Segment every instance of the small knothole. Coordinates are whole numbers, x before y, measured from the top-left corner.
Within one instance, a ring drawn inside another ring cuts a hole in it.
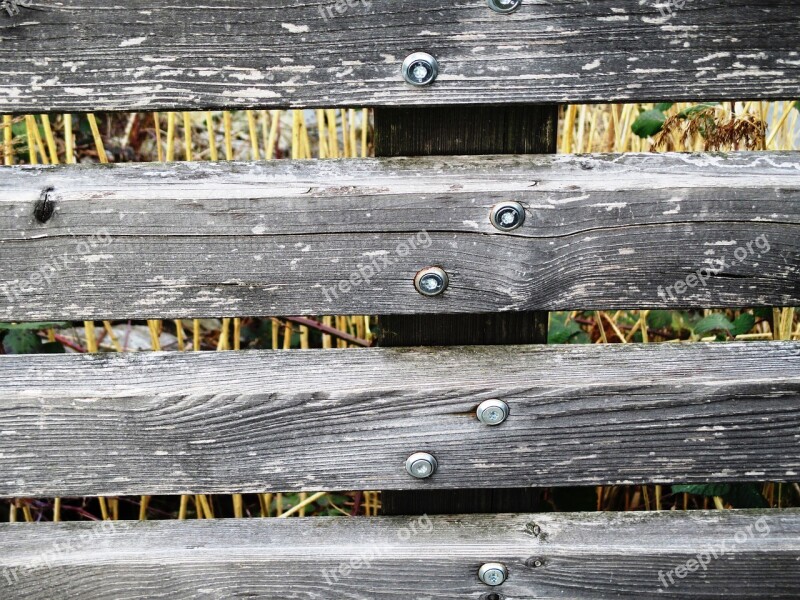
[[[41,195],[34,208],[34,216],[39,223],[47,223],[53,215],[55,211],[55,201],[52,195],[55,189],[51,187],[42,191]]]
[[[498,593],[491,592],[493,593],[484,594],[481,598],[481,600],[503,600],[503,596]]]

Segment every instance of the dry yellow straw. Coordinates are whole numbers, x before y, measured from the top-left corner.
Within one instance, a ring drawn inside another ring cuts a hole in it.
[[[347,113],[345,109],[341,109],[342,129],[343,152],[343,156],[346,158],[351,156],[350,137],[350,124],[347,117]]]
[[[365,108],[362,113],[362,123],[361,140],[362,152],[361,154],[362,158],[366,158],[368,155],[368,142],[369,120],[369,110]]]
[[[163,162],[164,158],[163,153],[161,137],[160,121],[160,117],[158,112],[153,112],[154,121],[154,125],[156,140],[157,158],[159,162]]]
[[[192,136],[191,113],[187,112],[183,112],[183,121],[185,141],[185,157],[187,161],[193,161],[192,144]]]
[[[356,124],[356,113],[355,109],[350,108],[349,111],[350,135],[350,148],[351,152],[349,156],[354,157],[358,157],[357,148],[357,132],[355,124]]]
[[[226,110],[223,114],[224,137],[225,141],[225,151],[227,160],[232,160],[233,153],[232,140],[232,120],[231,113]]]
[[[99,159],[101,163],[108,163],[108,159],[104,149],[104,147],[97,123],[94,115],[90,113],[87,116],[97,150]]]
[[[171,162],[175,160],[175,149],[174,144],[175,140],[176,116],[174,112],[169,112],[167,122],[167,138],[166,161]]]
[[[234,494],[233,497],[233,509],[235,518],[244,518],[243,502],[243,498],[241,494]]]
[[[34,135],[34,131],[38,129],[32,116],[26,114],[25,121],[30,164],[34,165],[39,164],[36,148],[36,141]]]
[[[66,114],[63,116],[64,122],[65,155],[65,160],[66,164],[74,164],[75,160],[74,149],[74,140],[73,131],[72,114]]]
[[[223,318],[222,323],[219,340],[218,339],[217,351],[223,351],[229,349],[229,342],[228,342],[230,330],[230,318]]]
[[[794,109],[794,103],[787,103],[785,110],[781,117],[778,121],[766,142],[766,146],[769,147],[774,141],[777,135],[782,129]],[[774,106],[774,110],[777,111],[778,104],[776,103]]]
[[[266,159],[270,160],[274,158],[274,151],[277,141],[278,133],[278,129],[280,121],[280,110],[270,110],[271,119],[269,136],[267,145],[265,151]]]
[[[310,504],[314,503],[316,501],[327,494],[327,492],[317,492],[311,496],[307,497],[295,506],[285,512],[279,514],[277,518],[286,518],[296,513],[301,511]]]
[[[185,520],[187,516],[188,505],[189,499],[188,495],[181,496],[179,512],[178,519]]]
[[[111,322],[106,320],[103,323],[104,328],[108,335],[116,352],[123,352],[123,349],[116,335],[113,330]]]
[[[214,128],[213,116],[210,111],[206,113],[206,122],[209,135],[209,145],[210,159],[215,162],[218,161],[218,155],[216,141],[216,136]]]
[[[182,321],[179,319],[174,321],[176,329],[176,334],[178,351],[185,351],[185,334]]]
[[[11,115],[4,115],[3,119],[4,141],[4,163],[7,167],[13,165],[13,121]]]
[[[206,495],[198,495],[195,500],[199,501],[198,512],[198,519],[200,514],[200,507],[202,507],[202,511],[206,519],[213,519],[214,515],[212,507]]]
[[[105,520],[109,520],[110,518],[106,498],[103,497],[99,497],[98,500],[100,506],[102,519]]]
[[[257,126],[255,116],[252,110],[247,110],[246,113],[248,123],[251,146],[251,156],[252,160],[260,160],[260,157],[258,141]]]
[[[328,149],[330,158],[339,158],[340,156],[339,152],[337,124],[336,113],[335,109],[328,109],[326,112],[328,124],[328,129],[329,133],[328,138]]]
[[[42,114],[41,117],[49,154],[51,164],[58,164],[59,162],[56,143],[54,138],[50,120],[48,114]]]

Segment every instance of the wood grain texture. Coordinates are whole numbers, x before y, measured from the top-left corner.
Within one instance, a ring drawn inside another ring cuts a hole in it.
[[[0,357],[0,497],[118,495],[372,489],[445,489],[610,484],[614,483],[797,480],[800,468],[800,344],[794,342],[600,347],[546,347],[528,346],[219,353]],[[432,453],[439,460],[439,471],[429,480],[415,480],[404,471],[404,460],[418,450]],[[479,402],[499,397],[510,405],[510,418],[498,428],[482,425],[474,415]]]
[[[449,600],[529,600],[545,598],[601,599],[666,597],[692,599],[797,598],[800,593],[797,558],[800,553],[800,510],[635,513],[525,514],[483,516],[272,519],[0,525],[4,551],[0,556],[0,589],[5,600],[48,600],[55,598],[91,600],[157,598],[222,600],[234,597],[297,600],[405,600],[412,599]],[[503,586],[491,588],[481,583],[476,573],[485,562],[503,562],[510,574]],[[674,570],[694,560],[694,569],[678,579]],[[698,569],[698,557],[707,563]],[[668,572],[676,583],[669,586]],[[661,585],[660,572],[668,586]]]
[[[800,304],[800,157],[795,153],[747,153],[726,155],[632,155],[409,158],[258,164],[197,164],[60,167],[13,167],[0,180],[0,320],[135,318],[174,318],[277,314],[383,314],[476,313],[537,310],[738,306],[791,306]],[[488,221],[492,204],[511,199],[527,207],[526,225],[510,234],[499,233]],[[423,298],[412,286],[416,272],[437,264],[450,274],[450,288],[439,298]],[[719,273],[678,293],[666,289],[699,270],[720,267],[720,259],[727,264]],[[36,207],[45,191],[54,207],[53,216],[43,224],[35,220]],[[734,258],[738,248],[746,253],[742,262]]]
[[[687,3],[664,17],[654,3],[637,0],[526,0],[520,10],[510,16],[491,12],[485,0],[377,0],[370,2],[298,2],[294,0],[217,0],[200,6],[192,0],[108,2],[104,0],[40,1],[13,19],[0,14],[0,73],[0,112],[176,110],[210,108],[550,103],[659,100],[794,99],[800,95],[800,17],[794,0],[708,0]],[[434,85],[418,89],[403,82],[400,70],[404,58],[415,51],[427,51],[438,58],[441,74]],[[325,11],[344,6],[344,13]]]

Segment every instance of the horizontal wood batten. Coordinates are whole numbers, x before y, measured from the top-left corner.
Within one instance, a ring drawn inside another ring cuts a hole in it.
[[[0,357],[0,497],[252,492],[354,489],[446,489],[660,482],[797,480],[800,468],[800,342],[594,347],[471,347],[451,349],[387,349],[219,353]],[[474,413],[480,401],[500,397],[509,404],[511,417],[497,428],[480,424]],[[418,451],[430,452],[439,460],[439,471],[429,480],[412,479],[404,469],[405,458]]]
[[[60,2],[38,2],[15,18],[0,14],[0,73],[0,112],[176,110],[216,108],[423,105],[685,100],[796,98],[800,95],[800,19],[795,0],[705,0],[680,6],[639,0],[564,0],[556,2],[527,1],[512,15],[492,13],[485,0],[420,0],[357,2],[297,2],[293,0],[220,0],[200,6],[193,0],[131,0],[113,5],[104,0],[64,0]],[[432,86],[418,89],[403,82],[400,68],[405,57],[416,51],[427,51],[439,59],[440,75]]]
[[[0,320],[208,317],[226,315],[487,313],[501,311],[734,306],[790,306],[800,304],[800,156],[796,153],[470,157],[287,162],[10,168],[0,181]],[[488,222],[493,203],[518,200],[528,211],[525,226],[510,233],[501,233]],[[412,286],[416,272],[431,265],[442,266],[450,275],[450,286],[441,298],[422,297]],[[52,216],[36,212],[45,200]],[[702,270],[709,276],[701,283],[693,273]],[[693,286],[673,287],[693,276]]]
[[[800,578],[796,577],[800,538],[800,510],[744,511],[490,515],[355,518],[253,519],[0,525],[4,551],[0,557],[0,571],[8,580],[0,580],[5,600],[47,600],[65,597],[93,600],[167,597],[176,599],[269,598],[404,600],[429,598],[486,600],[493,593],[506,600],[529,600],[545,598],[756,598],[768,591],[769,598],[796,599],[800,593]],[[486,562],[503,562],[510,576],[502,586],[491,588],[478,581],[478,569]]]

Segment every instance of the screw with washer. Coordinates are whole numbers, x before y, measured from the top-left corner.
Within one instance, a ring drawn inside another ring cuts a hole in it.
[[[525,221],[525,212],[524,207],[518,202],[510,201],[499,203],[492,207],[490,214],[490,220],[493,226],[499,230],[504,231],[512,231],[522,226]]]
[[[412,454],[405,462],[406,471],[412,476],[419,479],[424,479],[429,477],[435,473],[438,467],[438,462],[431,454],[422,452]]]
[[[408,56],[403,63],[402,68],[402,73],[406,82],[412,85],[419,86],[425,86],[434,82],[438,75],[439,67],[438,62],[432,55],[422,52],[416,52]]]
[[[478,574],[480,580],[484,583],[491,586],[498,586],[505,582],[508,575],[507,569],[502,563],[487,563],[480,567]]]
[[[427,296],[437,296],[443,293],[447,289],[449,282],[449,278],[446,272],[442,269],[438,267],[430,267],[420,271],[416,276],[414,280],[415,287],[420,294]]]
[[[493,11],[504,14],[513,12],[521,6],[523,0],[488,0],[488,5]]]
[[[491,399],[483,402],[477,407],[477,418],[483,423],[490,426],[494,426],[499,425],[505,421],[509,414],[509,408],[507,404],[501,400]]]

